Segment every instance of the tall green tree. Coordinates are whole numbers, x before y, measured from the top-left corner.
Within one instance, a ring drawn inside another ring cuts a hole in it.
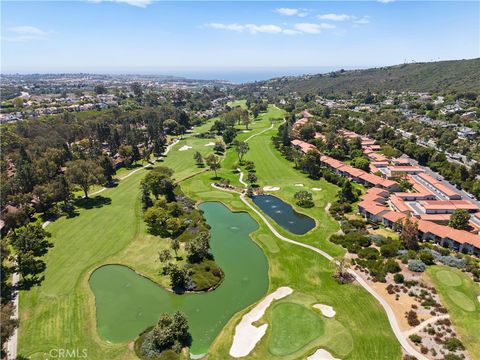
[[[205,160],[211,171],[214,171],[215,175],[215,178],[218,178],[217,174],[218,168],[219,170],[221,166],[219,157],[213,154],[210,154]]]
[[[350,181],[344,181],[344,182],[341,189],[340,196],[342,199],[346,201],[351,203],[357,200],[357,195],[354,193],[353,188]]]
[[[243,141],[235,141],[234,144],[235,150],[236,152],[240,163],[242,163],[244,155],[249,151],[249,144]]]
[[[99,165],[95,162],[91,160],[76,160],[66,163],[67,169],[65,173],[66,178],[70,185],[76,185],[80,187],[84,192],[86,198],[88,198],[88,191],[92,185],[101,184],[105,182],[104,169]]]
[[[451,214],[449,222],[449,226],[455,229],[463,230],[467,230],[469,226],[470,216],[470,215],[467,210],[463,209],[457,209]]]
[[[406,217],[408,218],[403,219],[399,225],[401,229],[400,235],[400,239],[404,245],[406,249],[411,250],[418,250],[419,246],[418,245],[418,225],[416,222],[412,221],[410,217]]]

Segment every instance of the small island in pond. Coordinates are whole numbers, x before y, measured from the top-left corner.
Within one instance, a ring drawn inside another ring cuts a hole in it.
[[[169,277],[170,281],[170,290],[176,293],[183,293],[187,291],[208,291],[214,289],[222,282],[224,275],[223,271],[216,263],[210,249],[210,227],[206,223],[202,212],[195,207],[195,202],[183,194],[179,186],[175,184],[172,178],[173,171],[169,168],[160,166],[151,170],[141,183],[142,189],[142,203],[144,219],[148,227],[149,233],[160,237],[159,241],[170,241],[170,249],[165,249],[159,252],[158,257],[162,265],[160,271],[161,275]]]

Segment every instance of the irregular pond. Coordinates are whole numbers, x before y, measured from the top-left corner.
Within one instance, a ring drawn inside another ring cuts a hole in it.
[[[271,195],[258,195],[252,197],[253,202],[264,212],[283,228],[288,231],[295,234],[301,235],[306,233],[315,227],[315,220],[310,217],[295,211],[291,205],[276,197]]]
[[[261,248],[249,238],[249,234],[258,228],[258,224],[246,213],[234,213],[222,204],[217,202],[206,202],[199,206],[203,211],[207,222],[211,227],[211,247],[217,263],[225,271],[225,278],[221,285],[213,292],[177,295],[167,291],[155,283],[139,275],[127,267],[120,265],[106,265],[94,271],[89,281],[96,301],[97,331],[102,338],[111,342],[124,342],[131,341],[146,328],[156,323],[161,313],[165,312],[172,313],[177,310],[184,312],[188,318],[193,341],[191,352],[196,355],[206,353],[210,345],[226,323],[234,314],[260,299],[266,294],[268,287],[268,262]]]

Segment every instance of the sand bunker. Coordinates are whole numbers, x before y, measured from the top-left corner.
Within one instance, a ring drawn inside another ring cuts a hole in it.
[[[265,312],[272,302],[274,300],[278,300],[291,294],[294,291],[289,287],[281,287],[267,296],[250,311],[242,317],[241,321],[236,327],[232,345],[229,352],[230,356],[237,358],[247,356],[254,348],[264,335],[269,324],[264,324],[258,327],[251,324],[261,319]]]
[[[279,187],[271,186],[265,186],[264,188],[263,186],[263,191],[267,191],[265,192],[272,191],[277,191],[281,189]]]
[[[315,187],[311,189],[314,191],[320,191],[323,189],[319,188],[315,188]]]
[[[318,349],[315,353],[308,357],[307,360],[341,360],[337,358],[335,358],[327,351],[323,349]]]
[[[327,305],[321,304],[314,304],[313,307],[320,310],[323,315],[330,318],[334,317],[336,313],[333,308],[333,307]]]
[[[210,142],[204,145],[205,146],[213,146],[216,144],[214,142]]]
[[[301,183],[297,183],[295,184],[294,185],[294,186],[298,187],[302,187],[305,185]]]
[[[193,147],[186,145],[182,146],[182,147],[177,150],[179,151],[185,151],[190,149]]]

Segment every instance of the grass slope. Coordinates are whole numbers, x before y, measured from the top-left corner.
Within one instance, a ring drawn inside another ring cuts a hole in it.
[[[480,294],[480,287],[464,273],[457,269],[444,266],[429,266],[426,273],[433,283],[440,295],[442,302],[449,312],[451,320],[457,333],[471,355],[472,359],[480,359],[480,304],[477,298]]]
[[[480,87],[480,59],[476,59],[407,64],[385,67],[339,72],[332,74],[322,74],[304,77],[283,78],[268,80],[247,87],[254,87],[269,86],[273,88],[281,88],[280,93],[298,92],[302,93],[364,91],[369,88],[373,91],[383,90],[414,91],[478,91]]]

